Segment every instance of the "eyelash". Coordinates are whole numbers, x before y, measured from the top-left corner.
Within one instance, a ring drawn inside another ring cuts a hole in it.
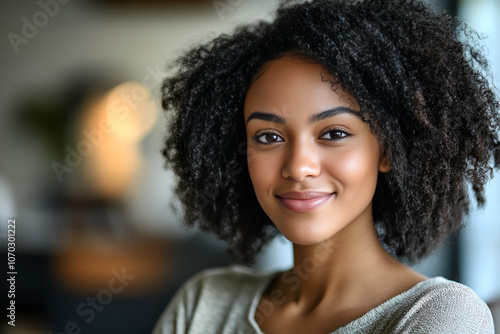
[[[350,136],[350,133],[339,128],[331,128],[333,129],[329,129],[323,133],[320,137],[321,138],[327,134],[335,133],[340,134],[341,134],[341,137],[340,137],[328,139],[325,140],[333,141],[337,141],[341,140]]]
[[[280,134],[276,134],[278,133],[272,131],[266,130],[266,131],[258,133],[252,137],[252,141],[253,140],[257,143],[263,145],[268,145],[284,141]],[[351,135],[347,132],[338,128],[333,128],[323,132],[320,136],[319,139],[335,142],[341,140]],[[278,137],[282,140],[277,140],[265,142],[260,139],[260,138],[264,136],[268,136],[269,135]],[[322,138],[324,136],[330,133],[330,137],[332,133],[341,134],[341,137],[333,138]]]
[[[252,141],[253,140],[257,143],[263,145],[269,145],[274,143],[283,141],[283,139],[281,136],[274,132],[266,130],[266,131],[258,133],[252,137]],[[264,142],[259,139],[260,138],[268,135],[272,135],[280,138],[281,139],[280,141]]]

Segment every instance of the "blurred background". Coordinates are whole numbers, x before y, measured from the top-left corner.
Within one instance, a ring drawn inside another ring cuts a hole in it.
[[[174,177],[164,169],[160,152],[165,125],[159,105],[159,84],[166,74],[166,64],[191,45],[231,30],[238,24],[268,18],[278,2],[274,0],[96,0],[90,1],[49,0],[29,1],[0,0],[0,30],[2,37],[0,51],[0,246],[5,265],[1,265],[2,309],[7,308],[7,220],[16,220],[16,327],[9,326],[4,315],[0,325],[0,333],[117,333],[149,333],[172,295],[183,281],[202,269],[230,264],[224,245],[213,237],[183,228],[172,193]],[[467,284],[490,306],[500,326],[500,178],[497,176],[487,187],[487,207],[472,212],[463,234],[449,239],[439,252],[415,268],[428,276],[440,275]],[[491,74],[499,87],[500,72],[500,2],[496,0],[442,0],[434,3],[461,17],[485,37],[481,42],[491,62]],[[292,265],[291,244],[278,237],[257,262],[256,267],[268,270],[284,269]]]

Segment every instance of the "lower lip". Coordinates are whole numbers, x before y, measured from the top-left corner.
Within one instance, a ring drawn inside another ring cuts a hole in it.
[[[317,197],[309,199],[300,200],[298,199],[278,198],[283,205],[288,209],[295,212],[302,213],[310,212],[326,203],[329,199],[335,195],[334,193],[321,197]]]

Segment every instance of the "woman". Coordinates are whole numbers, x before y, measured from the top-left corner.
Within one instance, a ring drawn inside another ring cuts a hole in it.
[[[426,278],[399,261],[416,262],[434,251],[443,239],[459,230],[470,205],[467,187],[470,183],[479,205],[484,204],[484,185],[500,161],[498,100],[479,70],[487,66],[485,59],[469,44],[458,40],[457,32],[470,33],[464,25],[444,13],[436,13],[418,1],[319,1],[281,5],[273,22],[240,27],[231,35],[224,35],[191,50],[178,60],[178,72],[163,83],[163,108],[173,112],[164,155],[179,179],[177,192],[184,207],[186,223],[214,233],[228,242],[234,254],[248,264],[278,231],[294,244],[294,267],[283,273],[257,273],[239,266],[205,272],[190,280],[177,294],[156,327],[154,333],[494,333],[490,310],[468,287],[442,278]]]

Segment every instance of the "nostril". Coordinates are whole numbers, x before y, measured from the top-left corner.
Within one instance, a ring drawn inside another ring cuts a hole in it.
[[[310,144],[308,138],[304,138],[289,142],[287,155],[285,157],[282,173],[283,177],[295,180],[300,182],[307,177],[317,177],[320,173],[321,169],[318,157],[314,149]]]

